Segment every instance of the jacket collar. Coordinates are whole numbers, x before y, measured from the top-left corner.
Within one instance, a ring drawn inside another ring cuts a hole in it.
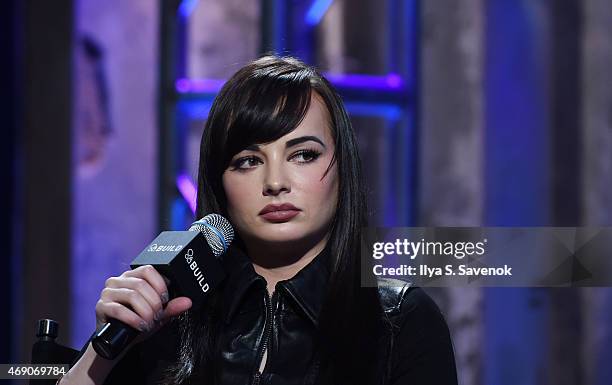
[[[293,277],[287,280],[279,281],[274,290],[284,292],[288,298],[292,299],[312,322],[317,325],[327,287],[329,277],[328,260],[330,255],[326,248]],[[223,264],[228,275],[223,295],[225,307],[225,322],[229,323],[237,311],[243,298],[250,288],[258,288],[266,290],[266,282],[264,278],[256,273],[249,257],[237,246],[231,245],[223,259]]]

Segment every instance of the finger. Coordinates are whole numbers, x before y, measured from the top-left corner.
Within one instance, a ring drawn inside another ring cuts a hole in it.
[[[186,297],[177,297],[169,302],[164,311],[163,317],[162,318],[162,322],[165,322],[178,315],[188,310],[192,307],[192,302],[190,298]]]
[[[168,291],[166,283],[163,277],[153,266],[149,265],[144,265],[132,270],[125,272],[122,276],[131,277],[136,277],[144,279],[149,283],[162,299],[162,303],[167,303],[169,299]]]
[[[107,303],[114,302],[119,303],[129,308],[145,321],[147,323],[152,323],[155,318],[155,312],[151,306],[139,291],[126,288],[106,288],[102,290],[101,300]]]
[[[144,297],[154,311],[154,319],[159,320],[161,316],[161,312],[163,309],[162,299],[155,289],[145,279],[137,277],[111,277],[106,282],[106,287],[111,288],[125,288],[137,291]]]
[[[132,310],[120,303],[114,302],[105,302],[100,300],[96,306],[96,313],[99,314],[101,323],[106,323],[110,321],[110,319],[115,319],[124,323],[141,332],[145,332],[151,329],[152,325],[147,322]]]

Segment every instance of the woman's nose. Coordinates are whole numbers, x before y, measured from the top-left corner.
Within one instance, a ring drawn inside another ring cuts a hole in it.
[[[264,178],[263,189],[263,195],[268,196],[272,195],[273,196],[278,195],[283,192],[290,192],[291,188],[290,183],[281,165],[269,164],[266,168],[266,173]]]

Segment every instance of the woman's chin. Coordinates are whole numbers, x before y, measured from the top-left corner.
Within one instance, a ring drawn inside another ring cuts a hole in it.
[[[285,233],[281,232],[274,233],[268,233],[259,235],[259,240],[266,243],[292,243],[300,241],[304,238],[303,234],[289,232]]]
[[[281,226],[272,226],[265,228],[261,228],[256,233],[252,233],[253,238],[260,242],[267,243],[295,243],[304,240],[310,232],[300,226],[288,225],[285,224]]]

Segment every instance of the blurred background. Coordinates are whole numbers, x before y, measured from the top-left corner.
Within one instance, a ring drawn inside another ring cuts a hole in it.
[[[80,349],[95,327],[94,307],[106,279],[127,269],[131,261],[161,229],[184,229],[193,219],[199,140],[212,100],[226,78],[243,65],[266,52],[294,55],[322,70],[342,94],[357,132],[369,191],[372,224],[384,226],[612,226],[612,42],[612,2],[603,0],[318,0],[5,0],[0,7],[0,111],[3,138],[0,142],[2,283],[0,327],[0,363],[28,363],[37,319],[48,317],[60,322],[60,342]],[[428,290],[444,312],[453,336],[460,385],[612,384],[612,288],[455,288]]]

